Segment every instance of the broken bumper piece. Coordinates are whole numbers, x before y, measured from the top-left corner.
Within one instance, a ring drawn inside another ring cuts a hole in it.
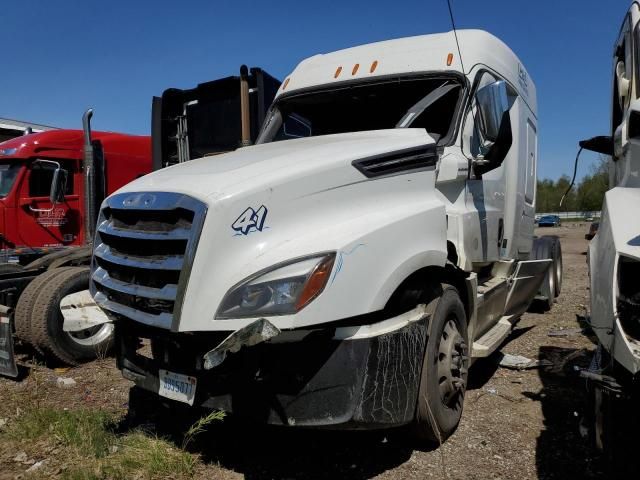
[[[413,420],[422,367],[428,317],[422,306],[397,317],[371,325],[283,332],[267,341],[247,347],[228,349],[225,359],[213,368],[205,369],[205,354],[212,351],[212,345],[221,345],[229,333],[194,334],[172,333],[130,322],[117,322],[116,327],[118,365],[124,376],[150,392],[159,392],[159,370],[167,370],[197,378],[197,388],[193,405],[213,409],[218,409],[258,422],[279,425],[340,428],[382,428],[406,424]],[[140,339],[151,339],[153,357],[142,355]]]

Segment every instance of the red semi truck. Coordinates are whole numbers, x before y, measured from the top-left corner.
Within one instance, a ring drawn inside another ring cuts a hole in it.
[[[84,131],[64,130],[28,135],[0,144],[0,263],[0,300],[0,375],[17,376],[13,348],[13,334],[49,358],[69,365],[91,359],[105,352],[111,346],[113,326],[91,298],[88,291],[89,261],[98,208],[105,197],[130,181],[150,171],[204,156],[212,156],[252,143],[257,136],[266,112],[281,83],[259,68],[249,69],[243,66],[239,76],[232,76],[200,84],[191,89],[168,89],[159,97],[154,97],[152,107],[152,138],[90,131],[91,111],[84,114]]]
[[[46,132],[30,134],[0,143],[0,256],[0,260],[9,263],[27,264],[43,253],[85,244],[84,220],[86,215],[84,197],[85,192],[83,162],[83,151],[84,139],[82,130],[52,130]],[[93,132],[92,140],[100,143],[104,158],[102,190],[99,195],[111,193],[132,180],[151,171],[151,143],[149,137],[137,136],[106,132]],[[63,202],[52,202],[50,195],[52,181],[57,169],[66,171],[66,177]]]
[[[129,182],[151,171],[152,165],[150,137],[107,132],[90,132],[91,109],[83,117],[84,130],[57,130],[25,135],[0,143],[0,262],[0,373],[12,376],[18,375],[13,355],[13,329],[19,338],[46,356],[70,363],[92,358],[110,347],[112,325],[98,324],[63,332],[60,300],[70,294],[86,289],[90,256],[89,245],[95,225],[95,213],[103,198]]]

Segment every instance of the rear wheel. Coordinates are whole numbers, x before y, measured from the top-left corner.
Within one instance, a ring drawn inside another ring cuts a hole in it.
[[[419,389],[413,432],[419,440],[442,443],[456,430],[462,414],[469,362],[467,340],[467,322],[465,310],[457,290],[452,286],[444,284],[442,288],[442,293],[428,304],[427,310],[431,315]]]
[[[72,267],[65,272],[51,278],[45,284],[38,295],[32,314],[32,321],[33,341],[46,353],[65,363],[73,365],[83,361],[94,359],[106,354],[111,348],[113,343],[113,324],[107,323],[95,326],[76,332],[64,332],[63,327],[64,320],[60,307],[61,300],[68,295],[88,289],[89,277],[89,267]]]
[[[554,296],[557,297],[560,295],[561,291],[563,276],[563,265],[561,243],[559,237],[555,236],[550,236],[553,242],[552,251],[553,265],[552,265],[554,280]]]
[[[560,272],[560,282],[562,279],[562,269],[561,256],[559,244],[559,239],[556,237],[545,236],[534,239],[531,258],[537,260],[551,259],[552,263],[549,267],[539,291],[538,297],[534,300],[534,304],[542,310],[547,311],[551,309],[556,298],[559,293],[559,288],[557,285],[556,280],[558,273],[558,268]],[[560,264],[558,265],[558,258],[560,258]]]

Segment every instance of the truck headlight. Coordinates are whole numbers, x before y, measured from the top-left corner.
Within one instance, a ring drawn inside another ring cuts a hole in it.
[[[225,296],[214,318],[219,319],[282,315],[293,314],[305,307],[322,292],[331,273],[335,257],[335,252],[299,259],[264,270],[246,279],[231,289]]]

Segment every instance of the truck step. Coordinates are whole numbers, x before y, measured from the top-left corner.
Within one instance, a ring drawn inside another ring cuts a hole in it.
[[[487,357],[497,349],[512,331],[515,319],[511,316],[505,316],[498,321],[495,325],[480,338],[473,343],[471,355],[472,357],[477,358]]]

